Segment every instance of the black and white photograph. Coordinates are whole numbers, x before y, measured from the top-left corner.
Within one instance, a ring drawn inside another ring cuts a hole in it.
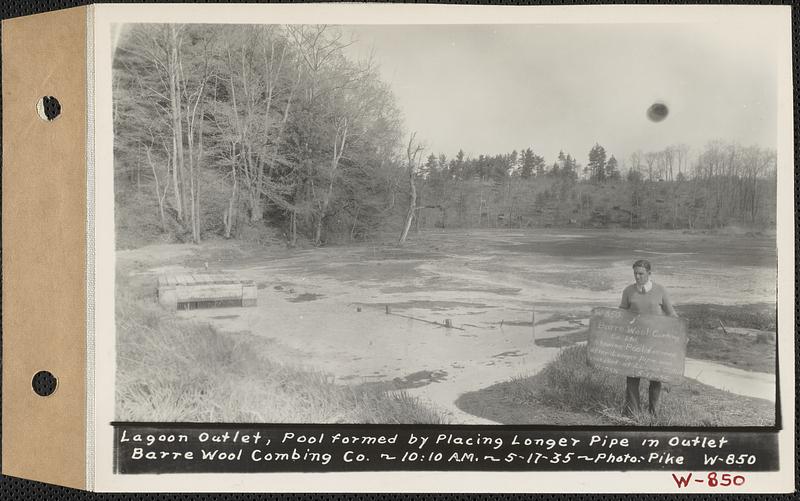
[[[121,422],[608,426],[725,428],[778,426],[777,354],[779,63],[772,38],[744,36],[726,23],[324,24],[129,23],[111,25],[114,201],[116,358],[114,419]]]

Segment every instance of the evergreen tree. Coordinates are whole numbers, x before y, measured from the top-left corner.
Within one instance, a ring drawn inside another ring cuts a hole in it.
[[[520,158],[517,150],[513,150],[508,156],[508,162],[510,169],[511,173],[517,174],[519,170],[520,166]]]
[[[588,166],[590,174],[590,180],[594,182],[604,182],[606,179],[606,150],[598,143],[589,151],[589,161]]]
[[[544,158],[535,154],[534,163],[534,169],[537,176],[542,176],[545,174],[545,170],[546,166]]]
[[[608,160],[605,167],[605,173],[608,179],[614,181],[619,180],[621,176],[618,167],[618,163],[613,154]]]
[[[520,157],[520,174],[522,178],[526,179],[535,175],[539,176],[544,174],[545,166],[544,158],[535,154],[531,148],[527,148],[522,153]]]
[[[448,163],[446,155],[442,153],[438,158],[438,169],[444,179],[444,177],[450,178],[450,175],[448,167]]]
[[[523,151],[521,158],[521,167],[520,174],[523,179],[527,179],[531,177],[534,171],[533,160],[534,153],[531,148],[527,148],[527,149]]]
[[[460,179],[462,180],[466,178],[465,173],[465,154],[463,150],[459,150],[457,154],[455,159],[451,160],[449,165],[450,175],[452,179]]]
[[[561,176],[565,179],[571,181],[576,181],[578,176],[577,171],[577,163],[573,157],[569,154],[567,154],[563,162],[561,172]]]
[[[418,174],[425,178],[430,177],[435,177],[437,174],[437,169],[438,163],[436,155],[430,154],[427,158],[426,163],[418,170]]]

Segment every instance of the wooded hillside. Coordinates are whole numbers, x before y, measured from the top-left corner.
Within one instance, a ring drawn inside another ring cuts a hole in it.
[[[764,227],[774,225],[776,210],[775,152],[756,146],[745,147],[716,139],[694,153],[685,145],[668,146],[662,151],[633,154],[617,160],[599,144],[587,145],[587,152],[561,154],[550,162],[527,146],[518,151],[467,156],[462,150],[453,159],[423,151],[424,139],[403,130],[402,113],[373,61],[356,61],[346,55],[349,43],[336,27],[256,25],[137,25],[127,25],[118,37],[113,68],[117,242],[119,247],[133,247],[157,241],[200,241],[207,238],[263,239],[274,233],[293,246],[300,238],[313,244],[368,238],[379,232],[400,232],[429,227],[537,227],[556,226],[656,228],[710,228],[733,224]]]

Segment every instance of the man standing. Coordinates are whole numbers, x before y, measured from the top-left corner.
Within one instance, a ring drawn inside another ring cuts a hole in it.
[[[628,310],[635,314],[677,316],[665,288],[651,280],[651,263],[646,260],[637,260],[633,265],[635,282],[624,289],[621,302],[619,308]],[[624,415],[630,416],[641,409],[639,391],[640,377],[627,377],[625,400]],[[648,409],[651,414],[655,416],[657,406],[661,391],[661,381],[651,380],[649,386],[649,404]]]

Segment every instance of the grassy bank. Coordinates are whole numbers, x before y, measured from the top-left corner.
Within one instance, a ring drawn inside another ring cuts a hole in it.
[[[593,369],[587,365],[586,347],[581,345],[564,349],[555,360],[534,376],[519,378],[460,396],[457,405],[464,411],[505,424],[611,425],[622,424],[664,426],[766,426],[774,423],[774,405],[768,401],[736,395],[687,379],[677,385],[666,385],[662,393],[658,416],[654,418],[645,412],[629,420],[620,416],[624,401],[625,377]],[[647,399],[647,382],[643,381],[640,388],[642,402],[646,408]]]
[[[776,365],[776,308],[774,304],[755,304],[727,306],[708,304],[688,304],[677,307],[679,315],[688,320],[688,337],[687,356],[698,359],[709,360],[740,369],[770,373],[775,373]],[[751,332],[733,332],[738,329],[750,330]]]
[[[117,299],[117,350],[116,419],[127,421],[247,422],[371,423],[443,423],[443,416],[402,392],[387,393],[370,387],[336,385],[324,374],[305,371],[277,363],[269,358],[270,342],[247,333],[223,333],[208,325],[176,318],[156,305],[122,294]]]

